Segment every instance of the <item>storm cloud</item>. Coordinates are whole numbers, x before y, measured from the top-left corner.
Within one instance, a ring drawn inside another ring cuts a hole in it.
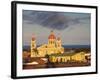
[[[39,11],[27,10],[23,10],[23,23],[30,24],[37,24],[43,26],[41,27],[51,28],[49,29],[63,30],[71,26],[72,25],[83,23],[85,23],[85,24],[89,22],[90,22],[90,17],[89,13],[80,13],[82,14],[74,13],[74,14],[70,12],[69,13],[63,12],[53,12],[49,11],[51,12],[47,11]]]

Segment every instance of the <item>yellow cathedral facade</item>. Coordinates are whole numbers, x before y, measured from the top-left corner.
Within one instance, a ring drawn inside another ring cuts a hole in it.
[[[60,54],[64,53],[64,47],[62,47],[62,42],[60,37],[56,37],[53,31],[52,30],[48,38],[48,43],[46,44],[44,44],[38,47],[37,46],[35,37],[32,37],[31,42],[31,57],[45,57],[47,55],[60,53]]]

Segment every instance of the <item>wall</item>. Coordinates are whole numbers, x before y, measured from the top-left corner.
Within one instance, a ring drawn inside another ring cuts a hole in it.
[[[11,0],[0,0],[0,80],[11,80],[10,75],[11,55],[11,21],[10,6]],[[28,80],[99,80],[100,78],[100,73],[98,74],[87,75],[73,76],[67,76],[59,77],[43,78],[27,79]],[[52,2],[56,3],[54,2],[58,3],[71,4],[76,4],[91,5],[98,5],[100,10],[100,1],[100,0],[32,0],[30,1],[35,1],[40,2],[38,1],[45,2],[49,2],[54,3]],[[99,17],[98,15],[99,20],[100,22],[100,14]],[[97,39],[99,39],[98,41],[100,41],[100,37]],[[100,53],[98,56],[98,57],[100,57]],[[97,25],[100,26],[100,23]],[[100,11],[99,11],[99,15],[100,13]],[[100,60],[100,58],[99,58],[99,62]],[[99,33],[100,35],[100,30]],[[100,49],[99,51],[98,54],[100,51]],[[99,66],[100,68],[100,63]],[[98,43],[99,44],[100,42]],[[99,46],[100,48],[100,45]]]

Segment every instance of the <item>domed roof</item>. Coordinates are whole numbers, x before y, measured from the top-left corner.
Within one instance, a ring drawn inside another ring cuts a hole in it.
[[[56,39],[56,37],[53,32],[52,30],[51,33],[48,38],[49,39]]]
[[[61,40],[60,36],[59,38],[58,36],[57,40]]]
[[[56,39],[55,35],[51,35],[53,34],[49,35],[49,37],[47,38],[52,39]]]
[[[34,41],[35,40],[35,36],[32,36],[32,40]]]

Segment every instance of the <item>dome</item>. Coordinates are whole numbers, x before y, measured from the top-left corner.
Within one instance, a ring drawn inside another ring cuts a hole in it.
[[[57,40],[61,40],[59,36],[57,39]]]
[[[48,38],[49,39],[56,39],[56,37],[53,32],[52,30],[51,33]]]
[[[33,35],[32,38],[33,42],[35,39],[35,37]]]
[[[55,35],[52,35],[52,34],[47,38],[52,39],[56,39]]]

